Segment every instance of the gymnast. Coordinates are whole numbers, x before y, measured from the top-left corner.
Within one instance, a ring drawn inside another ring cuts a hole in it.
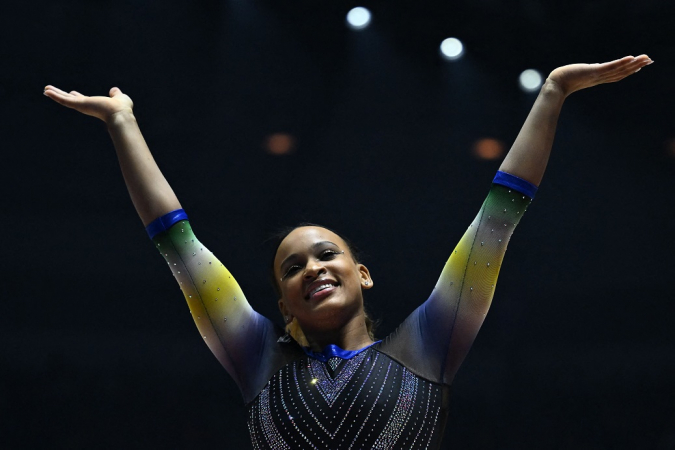
[[[172,271],[183,292],[200,335],[239,387],[246,406],[249,431],[254,449],[439,449],[448,415],[450,384],[473,342],[489,308],[508,241],[535,194],[547,164],[561,107],[566,97],[578,90],[621,80],[653,62],[643,54],[600,64],[575,64],[559,67],[549,74],[517,138],[500,167],[482,207],[446,263],[431,294],[385,339],[375,341],[363,303],[363,291],[374,286],[370,270],[359,261],[351,245],[336,232],[320,226],[298,226],[281,239],[273,259],[272,273],[285,329],[255,312],[230,272],[195,236],[184,210],[154,161],[134,117],[132,99],[114,86],[107,96],[90,97],[47,85],[44,94],[58,103],[106,122],[131,199],[152,241]]]

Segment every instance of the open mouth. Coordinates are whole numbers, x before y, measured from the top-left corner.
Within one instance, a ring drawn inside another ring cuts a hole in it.
[[[333,292],[340,285],[336,281],[328,280],[320,280],[316,281],[309,286],[308,291],[305,298],[308,300],[311,299],[323,298]]]

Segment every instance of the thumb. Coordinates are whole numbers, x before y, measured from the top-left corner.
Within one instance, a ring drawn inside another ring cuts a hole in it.
[[[122,92],[118,87],[114,87],[110,89],[109,94],[110,97],[114,97],[123,93]]]

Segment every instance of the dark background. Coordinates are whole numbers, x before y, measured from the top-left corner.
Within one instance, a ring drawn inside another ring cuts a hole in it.
[[[516,77],[527,67],[547,73],[558,65],[574,62],[599,62],[647,52],[656,63],[624,81],[575,94],[565,104],[550,166],[538,196],[512,239],[490,315],[454,384],[446,448],[473,449],[563,448],[568,449],[675,448],[675,306],[671,289],[675,273],[672,194],[675,171],[673,3],[661,0],[537,2],[533,0],[364,1],[374,14],[372,26],[359,32],[345,27],[344,16],[357,2],[236,0],[183,2],[150,0],[61,0],[3,4],[0,20],[0,144],[2,159],[2,311],[0,318],[0,447],[5,448],[250,448],[244,407],[237,389],[197,334],[177,285],[148,240],[128,198],[104,124],[64,108],[40,95],[45,84],[101,96],[117,85],[134,99],[137,118],[155,156],[185,207],[198,234],[235,275],[256,309],[276,320],[280,319],[266,273],[273,249],[267,240],[278,227],[308,220],[332,226],[360,244],[376,283],[367,300],[384,337],[429,294],[448,255],[480,206],[500,161],[476,159],[471,150],[476,140],[488,137],[511,143],[535,97],[520,91]],[[272,133],[288,133],[295,138],[295,151],[287,156],[266,153],[265,142]],[[438,44],[449,35],[462,39],[468,52],[454,63],[439,58]]]

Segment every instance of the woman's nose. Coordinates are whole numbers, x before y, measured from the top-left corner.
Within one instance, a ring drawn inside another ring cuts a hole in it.
[[[315,278],[326,271],[325,267],[321,263],[319,260],[310,259],[305,269],[304,275],[305,279]]]

